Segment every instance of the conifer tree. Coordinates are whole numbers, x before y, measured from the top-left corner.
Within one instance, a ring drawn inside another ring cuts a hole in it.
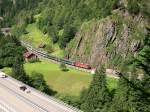
[[[31,86],[38,90],[39,90],[48,94],[49,95],[53,95],[57,93],[51,89],[47,84],[44,78],[43,74],[35,72],[33,72],[30,78],[31,82]]]
[[[112,102],[112,106],[109,108],[109,112],[149,112],[150,110],[150,38],[150,33],[148,29],[148,33],[145,39],[145,43],[144,47],[140,52],[137,57],[133,60],[132,61],[133,70],[130,75],[130,77],[122,74],[120,79],[119,80],[118,88],[117,89],[116,93]],[[137,78],[139,69],[141,69],[143,72],[143,78],[139,79]]]
[[[107,88],[106,85],[106,83],[105,74],[103,70],[100,71],[95,75],[93,80],[90,86],[90,87],[87,92],[87,97],[86,95],[84,103],[81,105],[81,109],[82,109],[86,112],[102,112],[104,108],[111,99]]]
[[[121,76],[121,79],[120,77],[118,87],[117,89],[110,107],[108,110],[110,112],[149,112],[150,106],[149,99],[147,99],[148,97],[142,90],[142,89],[138,87],[138,86],[140,82],[140,80],[138,79],[133,78],[135,77],[131,78],[130,76],[130,81],[127,75],[123,75],[125,76]]]
[[[29,84],[29,79],[28,74],[27,76],[24,70],[23,63],[22,63],[20,58],[18,57],[16,57],[15,61],[12,68],[12,77],[27,84]]]
[[[143,75],[144,75],[141,81],[140,82],[139,84],[138,82],[138,90],[139,88],[142,93],[142,97],[141,95],[142,102],[144,105],[145,106],[140,108],[144,108],[144,111],[142,112],[146,112],[150,111],[150,28],[147,28],[147,32],[148,32],[145,38],[144,43],[145,44],[143,48],[139,54],[135,61],[136,61],[135,65],[138,69],[142,69],[143,71]]]

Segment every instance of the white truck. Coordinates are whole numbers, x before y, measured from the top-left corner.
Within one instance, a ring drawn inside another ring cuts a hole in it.
[[[6,74],[0,71],[0,78],[6,78],[8,76]]]

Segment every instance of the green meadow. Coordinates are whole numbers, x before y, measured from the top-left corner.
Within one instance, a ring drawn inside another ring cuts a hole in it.
[[[91,74],[76,70],[69,68],[69,70],[68,72],[64,72],[60,70],[59,64],[55,64],[55,63],[43,60],[40,62],[32,63],[28,63],[24,64],[25,70],[27,74],[31,75],[32,72],[36,72],[41,73],[43,74],[45,79],[49,86],[60,94],[62,94],[74,96],[78,96],[83,88],[88,88],[92,79],[93,75]],[[117,79],[112,78],[108,77],[107,78],[108,88],[111,90],[117,87]],[[11,69],[9,68],[5,68],[2,70],[9,74],[11,73]]]
[[[43,34],[41,30],[39,30],[36,23],[32,23],[32,24],[27,25],[26,30],[28,32],[27,34],[23,34],[20,38],[20,39],[29,43],[33,46],[33,47],[38,48],[38,47],[40,44],[44,44],[46,45],[46,49],[45,47],[44,50],[52,54],[53,55],[60,56],[58,57],[63,57],[64,53],[63,54],[63,50],[60,49],[58,45],[59,44],[53,44],[53,41],[52,43],[50,36],[49,38],[48,34]]]

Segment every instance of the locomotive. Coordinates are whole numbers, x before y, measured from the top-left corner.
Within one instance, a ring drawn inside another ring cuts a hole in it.
[[[88,64],[86,64],[78,62],[74,62],[74,66],[86,69],[91,69],[91,66]]]
[[[69,65],[81,68],[88,69],[92,69],[92,67],[88,64],[77,62],[68,60],[68,59],[61,58],[51,55],[48,54],[48,53],[38,50],[39,49],[30,48],[32,52],[36,54],[36,55],[40,55],[44,57],[58,62],[62,62],[68,65]],[[29,48],[29,47],[28,46],[28,48]]]
[[[61,59],[60,61],[65,63],[66,64],[77,67],[87,69],[92,69],[92,67],[88,64],[78,62],[70,61],[65,59]]]
[[[88,64],[78,62],[67,60],[68,59],[59,58],[59,61],[69,65],[81,68],[88,69],[92,69],[92,67]],[[57,59],[57,61],[58,61],[58,60]]]

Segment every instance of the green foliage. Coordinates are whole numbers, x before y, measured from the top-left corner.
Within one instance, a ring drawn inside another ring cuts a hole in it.
[[[30,85],[36,89],[46,93],[50,95],[52,95],[56,94],[56,92],[49,88],[49,87],[44,79],[43,75],[40,73],[33,72],[31,76],[30,77]]]
[[[37,59],[31,59],[30,58],[29,63],[35,63],[41,61]]]
[[[39,28],[45,33],[48,32],[49,35],[51,36],[54,43],[59,42],[61,48],[65,48],[67,44],[68,43],[69,43],[72,38],[74,38],[76,31],[81,24],[85,21],[91,20],[93,18],[101,18],[111,14],[111,11],[116,8],[118,0],[100,0],[102,1],[96,0],[88,0],[90,1],[84,0],[70,0],[72,1],[66,0],[54,0],[56,1],[48,0],[43,0],[43,1],[40,5],[40,9],[42,10],[40,14],[40,17],[38,23]],[[63,35],[59,38],[59,31],[61,30],[64,29],[64,31]]]
[[[34,15],[38,14],[39,16],[36,21],[38,24],[38,28],[45,34],[49,34],[54,44],[58,42],[60,47],[64,50],[67,45],[74,37],[77,30],[81,25],[84,22],[94,19],[100,19],[105,17],[111,14],[112,10],[116,9],[118,4],[119,0],[35,0],[15,0],[17,4],[13,4],[13,0],[1,0],[2,2],[0,5],[0,15],[4,17],[4,21],[0,23],[0,27],[10,27],[15,24],[13,32],[17,37],[23,33],[27,33],[26,28],[27,24],[35,22]],[[149,32],[145,40],[144,46],[136,58],[132,62],[135,68],[134,72],[132,73],[133,79],[127,78],[129,76],[123,75],[119,80],[118,88],[110,94],[107,87],[105,76],[103,70],[96,74],[91,84],[89,89],[83,91],[81,95],[81,101],[77,98],[69,96],[65,96],[60,99],[64,100],[67,103],[79,107],[81,104],[81,108],[87,112],[149,112],[150,92],[150,63],[149,59],[150,55],[150,43],[149,39],[150,35]],[[8,37],[7,40],[0,35],[0,67],[9,66],[13,66],[12,72],[12,76],[19,80],[30,84],[37,89],[45,92],[51,94],[53,93],[46,83],[44,79],[42,74],[37,73],[33,73],[30,80],[28,76],[24,71],[22,62],[23,60],[22,55],[23,49],[15,39]],[[63,84],[69,85],[75,82],[76,86],[74,87],[81,89],[81,85],[85,87],[84,82],[88,83],[91,81],[85,81],[85,75],[82,82],[76,82],[74,77],[73,79],[73,75],[64,75],[60,78],[60,75],[58,71],[60,71],[59,67],[55,67],[57,72],[52,71],[55,75],[51,78],[49,73],[47,73],[46,80],[52,82],[57,86],[56,83],[59,83],[62,85],[55,89],[63,91],[68,91],[64,87]],[[127,8],[130,13],[136,15],[140,13],[144,14],[146,17],[150,18],[149,3],[145,0],[128,0]],[[117,23],[117,27],[118,37],[120,37],[123,28],[122,24],[122,18],[116,16],[115,23]],[[116,66],[123,61],[121,55],[112,54],[114,55],[112,63]],[[136,29],[133,36],[136,38],[143,38],[145,34],[139,33],[140,29]],[[138,74],[136,69],[141,69],[144,75],[143,79],[140,80],[136,78]],[[43,65],[40,64],[42,67],[39,67],[38,71],[45,73],[45,68],[47,71],[54,67],[46,66],[42,71]],[[109,52],[113,51],[114,46],[109,45],[107,49]],[[62,70],[66,70],[66,67],[63,63],[61,66]],[[61,36],[59,35],[59,31],[63,31]],[[89,53],[90,49],[86,49],[86,53]],[[78,72],[79,77],[78,77],[81,81],[81,76]],[[27,69],[36,69],[32,67]],[[61,81],[58,82],[58,76]],[[90,25],[86,27],[89,29]],[[66,80],[65,80],[65,76],[67,76]],[[69,79],[68,83],[66,81]],[[69,89],[69,94],[71,89]],[[113,99],[111,102],[111,97]],[[50,49],[49,47],[46,49]]]
[[[80,108],[80,100],[78,96],[62,95],[58,95],[60,94],[56,95],[56,99],[57,98],[68,104],[74,106],[72,107]]]
[[[89,44],[86,44],[85,54],[88,55],[91,53],[91,46],[90,48]]]
[[[25,69],[27,73],[28,74],[32,74],[33,71],[35,71],[43,74],[46,81],[48,85],[58,92],[58,93],[62,94],[66,94],[71,96],[71,95],[75,96],[79,96],[79,94],[82,89],[83,88],[87,88],[91,81],[92,77],[93,76],[87,73],[76,70],[70,68],[68,72],[62,72],[59,65],[52,62],[49,62],[45,60],[40,61],[42,62],[32,63],[26,63],[25,65]]]
[[[108,64],[110,64],[112,66],[116,67],[120,65],[122,65],[120,64],[124,62],[124,61],[123,57],[119,54],[114,51],[115,48],[116,50],[116,46],[113,46],[115,45],[111,43],[109,44],[108,45],[106,49],[107,51],[111,56],[112,57],[111,60]]]
[[[56,91],[54,91],[49,87],[51,86],[48,86],[42,74],[40,73],[33,72],[31,76],[29,76],[25,73],[24,68],[22,63],[20,63],[19,59],[16,59],[16,61],[13,66],[12,69],[11,76],[16,79],[22,82],[24,82],[24,83],[29,85],[42,92],[44,92],[49,95],[55,95],[56,93]]]
[[[86,102],[85,103],[88,93],[88,89],[83,88],[80,94],[80,106],[81,110],[84,106],[83,106]]]
[[[19,57],[16,57],[14,64],[13,62],[12,72],[11,76],[14,78],[27,84],[29,84],[29,76],[27,75],[26,74],[24,70],[23,64],[20,59]]]
[[[129,74],[127,75],[122,74],[120,79],[119,80],[118,89],[117,87],[112,103],[111,101],[111,106],[108,111],[111,112],[149,112],[150,106],[150,85],[149,87],[150,81],[150,63],[149,59],[150,55],[150,41],[149,39],[150,35],[150,31],[148,28],[148,33],[146,37],[145,38],[145,45],[138,55],[133,59],[131,60],[132,68]],[[139,72],[139,69],[143,71],[142,73],[143,74],[142,78],[138,79],[137,77],[142,74],[140,74]],[[129,66],[128,65],[124,65],[124,67],[126,68],[125,66]],[[129,71],[127,70],[123,71],[125,72]]]
[[[67,25],[64,27],[64,30],[62,36],[61,36],[59,41],[60,47],[60,48],[64,49],[67,45],[67,43],[69,43],[71,39],[73,39],[75,35],[76,31],[76,29],[74,27]]]
[[[59,40],[57,27],[55,26],[49,26],[48,29],[48,33],[52,38],[53,43],[55,43]]]
[[[16,37],[19,37],[26,32],[25,27],[26,29],[26,24],[19,26],[16,25],[14,27],[13,25],[12,32]]]
[[[141,13],[150,20],[150,5],[148,1],[146,0],[128,0],[128,4],[127,7],[128,11],[132,14],[136,14],[134,15]]]
[[[122,17],[117,14],[113,14],[112,17],[113,21],[115,22],[117,35],[118,38],[121,38],[121,34],[124,27],[123,25],[124,23],[123,22],[125,21],[123,17]]]
[[[150,74],[150,59],[149,61],[150,53],[150,30],[148,27],[147,32],[148,32],[144,40],[144,44],[145,44],[142,50],[140,51],[138,56],[136,57],[135,62],[134,64],[138,67],[144,70],[146,74],[149,74],[150,76],[149,72]]]
[[[23,82],[28,84],[29,82],[29,78],[26,74],[23,67],[23,55],[24,49],[20,44],[16,38],[16,37],[11,36],[3,37],[1,34],[0,41],[1,43],[0,48],[0,67],[12,67],[12,77],[13,77]]]
[[[13,25],[12,30],[12,34],[16,36],[16,37],[20,37],[22,34],[26,34],[29,32],[27,31],[26,30],[26,26],[27,28],[28,24],[31,24],[35,22],[34,16],[34,12],[31,10],[27,11],[29,10],[22,10],[13,18],[11,18],[15,21],[15,25]]]
[[[119,54],[115,54],[115,56],[113,58],[111,63],[113,63],[111,64],[115,66],[122,65],[120,64],[124,62],[124,61],[123,57]]]
[[[52,53],[54,50],[52,45],[47,45],[45,49],[47,49],[45,50],[49,52],[47,53]]]
[[[60,67],[61,70],[64,71],[68,71],[67,66],[66,67],[65,63],[61,62]]]
[[[16,39],[15,37],[1,37],[0,43],[1,41],[0,50],[0,65],[3,67],[9,67],[13,65],[14,62],[15,64],[15,61],[16,57],[20,57],[20,60],[23,61],[23,54],[24,48],[19,45],[20,44]]]
[[[138,1],[140,0],[128,0],[128,6],[127,4],[128,8],[127,6],[129,12],[132,14],[137,14],[141,11],[140,10],[139,2]]]
[[[84,103],[81,105],[81,109],[82,109],[86,112],[100,112],[105,110],[107,104],[111,99],[110,95],[106,86],[106,82],[105,75],[103,71],[103,69],[97,73],[96,74],[94,77],[92,82],[87,92],[88,93],[82,92],[87,96],[82,98],[85,100],[81,101]]]
[[[20,11],[23,10],[30,10],[34,9],[41,0],[37,0],[36,2],[33,0],[20,0],[22,1],[18,0],[13,1],[15,0],[1,0],[0,9],[0,14],[3,18],[4,16],[4,22],[3,20],[2,26],[7,27],[11,26],[11,25],[15,24],[15,22],[14,17],[19,14]],[[30,17],[26,19],[27,21],[28,22],[32,22],[29,20],[32,20]],[[30,12],[26,13],[23,14],[26,14],[22,16],[24,16],[30,14]],[[19,20],[21,20],[20,18]]]
[[[140,3],[141,11],[143,15],[144,13],[144,16],[146,16],[150,22],[150,4],[146,2],[148,1],[146,0],[142,0]]]
[[[142,99],[142,94],[138,89],[134,88],[134,87],[130,81],[128,81],[130,80],[123,77],[122,76],[120,80],[119,78],[119,85],[118,83],[119,87],[117,89],[115,94],[114,97],[113,101],[111,102],[111,106],[108,111],[111,112],[142,112],[140,111],[144,112],[148,112],[148,110],[144,110],[145,106],[143,109],[144,103],[143,101],[142,103],[143,97]]]

